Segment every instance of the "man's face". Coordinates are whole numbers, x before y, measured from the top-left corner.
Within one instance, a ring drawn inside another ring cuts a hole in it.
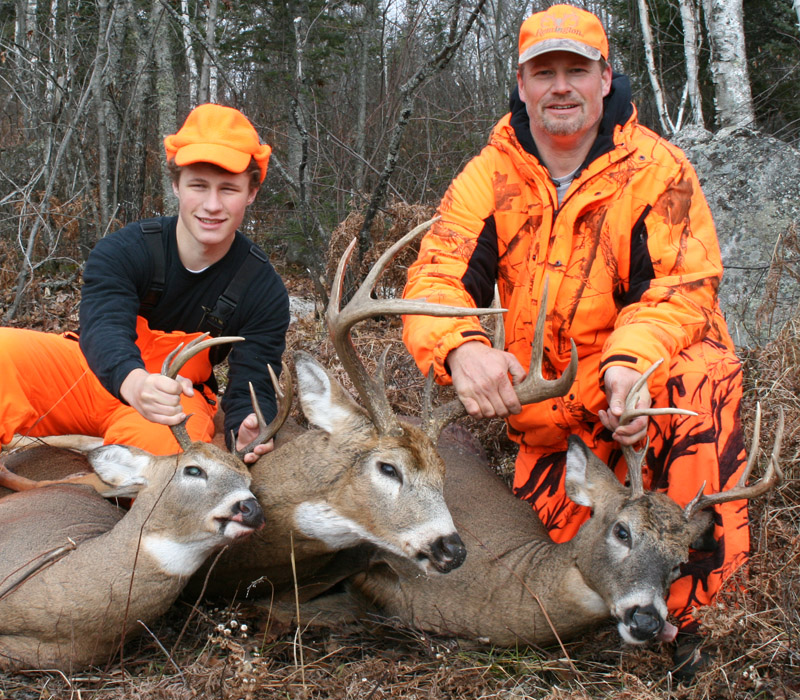
[[[242,222],[247,206],[254,201],[257,190],[250,187],[250,174],[246,172],[235,174],[208,163],[197,163],[182,167],[178,182],[173,184],[173,189],[179,200],[179,218],[177,230],[179,245],[217,257],[216,252],[226,253],[233,239],[235,232]]]
[[[557,142],[563,143],[565,137],[573,137],[577,143],[587,136],[593,139],[603,112],[603,98],[610,92],[612,72],[610,66],[601,71],[600,63],[570,52],[556,51],[540,55],[523,64],[518,71],[518,84],[520,97],[525,104],[529,118],[531,130],[535,140],[556,138]]]

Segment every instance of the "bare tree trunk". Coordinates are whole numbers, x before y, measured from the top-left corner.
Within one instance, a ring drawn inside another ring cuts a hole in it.
[[[793,6],[797,16],[798,22],[798,28],[800,28],[800,0],[793,0]]]
[[[56,78],[58,74],[58,68],[56,59],[55,42],[57,35],[56,25],[59,9],[59,0],[51,0],[50,4],[47,31],[48,44],[47,57],[47,66],[45,92],[46,102],[51,108],[51,117],[52,121],[56,121],[56,117],[60,103]]]
[[[211,100],[211,90],[212,68],[216,61],[216,29],[218,5],[218,0],[210,0],[208,7],[207,21],[206,26],[206,51],[204,55],[203,60],[200,78],[200,86],[198,94],[198,103],[205,103]]]
[[[359,269],[362,261],[371,244],[370,235],[371,225],[385,197],[389,181],[396,165],[402,136],[410,119],[416,94],[421,87],[434,75],[445,68],[482,11],[486,0],[478,0],[461,29],[458,28],[461,5],[460,0],[456,0],[452,5],[448,35],[444,47],[424,64],[417,71],[400,89],[402,100],[398,119],[393,129],[384,167],[365,213],[364,218],[359,234],[358,256],[352,269]]]
[[[98,46],[93,63],[91,76],[73,111],[52,163],[48,165],[44,171],[46,178],[46,184],[40,200],[39,209],[34,215],[24,250],[24,264],[17,277],[15,285],[15,296],[2,321],[7,323],[15,317],[21,303],[31,275],[37,266],[34,262],[34,253],[38,236],[42,227],[46,227],[50,212],[49,208],[63,159],[78,125],[87,121],[87,107],[92,96],[91,86],[97,81],[102,79],[102,72],[106,70],[107,65]],[[50,138],[51,144],[53,139],[51,132]]]
[[[707,27],[711,51],[711,69],[715,90],[716,121],[722,127],[755,124],[755,117],[747,67],[744,37],[742,0],[704,0],[705,19]]]
[[[26,0],[15,0],[15,20],[14,43],[14,52],[20,64],[22,59],[21,55],[24,46],[27,34],[27,4]]]
[[[675,132],[675,127],[670,118],[661,87],[655,64],[653,46],[653,38],[649,20],[649,15],[646,0],[637,0],[639,12],[640,24],[642,31],[646,61],[650,83],[654,94],[659,118],[659,122],[664,133],[670,135]]]
[[[93,81],[91,86],[97,129],[98,152],[97,171],[97,179],[99,210],[99,230],[105,232],[109,221],[109,206],[108,195],[109,177],[108,136],[105,117],[106,113],[105,97],[107,85],[105,70],[93,72]],[[107,67],[109,43],[109,31],[113,24],[113,20],[108,20],[108,9],[107,0],[97,0],[98,16],[98,41],[96,59]]]
[[[697,30],[698,24],[697,8],[694,0],[680,0],[680,7],[684,39],[684,52],[686,63],[687,87],[690,110],[689,122],[694,125],[704,126],[704,121],[698,77],[699,73],[699,63],[698,56],[700,45],[699,34]],[[676,128],[681,128],[679,123]]]
[[[157,69],[155,84],[157,97],[159,134],[162,138],[167,135],[175,132],[177,119],[177,91],[170,59],[168,27],[164,9],[160,0],[153,0],[153,18],[155,23],[155,57]],[[171,180],[164,159],[160,159],[161,169],[162,209],[164,213],[174,213],[174,205],[172,195]]]
[[[373,49],[378,15],[378,0],[366,0],[364,4],[363,24],[360,39],[360,48],[358,68],[357,120],[354,149],[357,160],[354,181],[355,191],[360,194],[364,192],[367,165],[366,148],[367,83],[370,70],[370,54]]]
[[[190,109],[198,104],[199,82],[197,63],[194,53],[193,40],[191,35],[188,5],[188,0],[181,0],[180,5],[181,24],[185,56],[187,66]]]

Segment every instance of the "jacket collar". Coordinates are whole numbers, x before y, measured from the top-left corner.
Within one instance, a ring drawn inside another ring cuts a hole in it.
[[[591,162],[615,148],[614,136],[615,128],[626,124],[634,114],[634,108],[631,101],[632,93],[629,79],[625,74],[613,73],[610,93],[604,98],[604,109],[597,136],[585,160],[575,175],[580,174]],[[525,105],[519,97],[518,88],[515,87],[510,98],[510,125],[513,129],[517,139],[524,150],[535,157],[541,164],[541,159],[530,129],[529,119]]]

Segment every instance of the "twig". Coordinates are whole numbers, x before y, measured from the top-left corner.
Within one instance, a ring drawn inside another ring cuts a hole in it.
[[[189,687],[188,683],[182,671],[176,663],[169,651],[168,651],[157,637],[143,621],[140,619],[137,621],[148,633],[157,645],[159,647],[176,670],[182,680],[184,687],[188,689]]]

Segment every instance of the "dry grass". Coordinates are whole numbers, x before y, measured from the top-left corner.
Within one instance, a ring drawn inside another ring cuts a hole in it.
[[[223,610],[200,606],[192,615],[189,603],[179,601],[155,629],[125,647],[125,656],[106,668],[70,676],[44,670],[0,677],[0,700],[145,698],[155,700],[199,698],[241,699],[437,699],[466,698],[502,700],[612,698],[623,700],[800,698],[800,476],[797,453],[800,448],[800,317],[786,326],[775,341],[744,357],[746,386],[744,421],[749,431],[757,399],[765,407],[761,445],[770,446],[776,417],[781,408],[787,417],[782,460],[786,474],[785,484],[765,500],[751,504],[754,552],[748,573],[729,583],[713,606],[699,612],[706,648],[716,661],[688,687],[672,679],[670,646],[622,647],[613,624],[602,627],[565,646],[569,659],[558,648],[529,650],[493,649],[470,642],[436,638],[381,619],[362,626],[290,629],[268,624],[262,613],[242,604]],[[418,414],[422,379],[402,346],[398,319],[384,318],[364,323],[354,330],[354,341],[368,366],[373,366],[388,342],[392,345],[388,358],[389,397],[400,412]],[[320,320],[305,320],[292,326],[289,348],[310,350],[348,386]],[[500,421],[469,425],[482,441],[493,464],[507,475],[514,456]],[[338,241],[351,238],[359,222],[353,220],[339,233]],[[425,219],[430,212],[414,210],[407,217]],[[74,297],[61,308],[74,314]],[[398,292],[398,279],[384,284]],[[63,325],[71,328],[72,320],[61,316]],[[20,322],[33,326],[32,315]],[[46,320],[57,315],[48,309]],[[59,325],[46,321],[49,330]]]

